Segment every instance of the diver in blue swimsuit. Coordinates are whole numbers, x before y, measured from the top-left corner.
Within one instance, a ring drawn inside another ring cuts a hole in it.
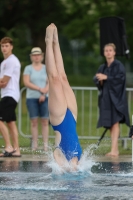
[[[69,84],[64,68],[64,66],[59,44],[58,37],[57,29],[55,25],[51,24],[47,27],[46,32],[45,40],[46,44],[46,50],[45,61],[49,84],[49,97],[48,102],[50,118],[50,121],[54,130],[56,135],[55,138],[56,147],[54,151],[54,156],[55,160],[59,165],[63,167],[68,164],[69,165],[70,164],[74,170],[78,164],[81,157],[82,149],[81,149],[76,130],[77,110],[77,104],[76,99],[74,93]]]
[[[61,140],[59,146],[59,147],[62,151],[66,157],[69,162],[73,157],[78,157],[78,160],[80,160],[81,155],[82,151],[79,142],[78,137],[76,131],[76,122],[70,110],[68,109],[67,109],[65,117],[61,124],[60,124],[56,126],[52,126],[55,131],[59,131],[61,135]]]

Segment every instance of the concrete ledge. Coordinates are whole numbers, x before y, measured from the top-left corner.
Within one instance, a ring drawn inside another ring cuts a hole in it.
[[[115,157],[111,156],[113,157],[109,156],[98,156],[91,158],[96,162],[132,162],[132,156],[130,155],[121,155],[117,157]]]
[[[47,162],[48,160],[48,156],[46,155],[31,155],[23,154],[22,157],[2,157],[1,156],[0,161],[42,161]],[[130,155],[121,155],[117,157],[102,156],[98,156],[90,157],[90,160],[93,160],[95,162],[132,162],[132,156]]]

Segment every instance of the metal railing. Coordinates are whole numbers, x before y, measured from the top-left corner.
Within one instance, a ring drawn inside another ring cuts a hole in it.
[[[77,101],[78,109],[77,130],[80,139],[98,139],[102,132],[103,132],[103,128],[97,129],[96,127],[99,115],[98,102],[98,91],[96,87],[72,87],[73,90],[75,94]],[[18,107],[18,126],[19,132],[22,136],[27,138],[31,138],[30,129],[30,122],[27,110],[25,100],[26,102],[26,96],[25,91],[26,93],[26,89],[25,87],[21,89],[21,95]],[[126,91],[127,91],[127,95],[130,118],[132,116],[133,112],[133,88],[127,88]],[[121,125],[121,130],[120,139],[124,139],[124,142],[128,140],[128,135],[129,129],[130,128],[125,125]],[[50,138],[54,138],[54,134],[51,128],[50,127],[50,132],[49,136]],[[38,136],[41,137],[41,134]]]

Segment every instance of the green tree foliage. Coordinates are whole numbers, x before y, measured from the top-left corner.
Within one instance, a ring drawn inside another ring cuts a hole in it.
[[[0,38],[7,36],[12,37],[14,41],[14,52],[19,58],[21,62],[22,66],[22,72],[25,65],[26,65],[30,62],[29,55],[30,51],[33,46],[40,46],[45,53],[45,40],[44,42],[46,27],[52,22],[53,22],[58,26],[59,30],[60,30],[63,24],[64,22],[65,24],[66,18],[65,20],[66,15],[63,15],[65,7],[64,6],[60,0],[38,0],[21,0],[23,1],[17,0],[3,0],[5,1],[0,1],[0,19],[1,23],[0,32]],[[1,54],[0,60],[3,60],[2,56]]]
[[[133,17],[133,2],[130,0],[121,0],[123,1],[115,0],[56,0],[0,0],[0,19],[1,23],[0,32],[0,38],[7,35],[13,38],[15,47],[14,52],[18,56],[22,63],[22,67],[23,67],[30,62],[29,57],[30,49],[34,46],[40,46],[45,53],[45,44],[44,40],[46,27],[52,22],[56,24],[59,30],[59,34],[61,47],[64,59],[65,66],[67,74],[70,75],[75,74],[76,76],[81,75],[85,76],[86,75],[90,77],[94,75],[98,67],[104,60],[100,55],[100,51],[99,30],[99,19],[103,17],[112,16],[118,16],[124,18],[125,20],[128,43],[130,48],[131,54],[133,48],[132,35],[133,29],[131,21]],[[130,59],[130,65],[133,61],[132,55]],[[0,59],[2,59],[1,55]]]
[[[0,9],[1,27],[3,28],[7,31],[15,27],[16,29],[20,29],[23,24],[25,25],[25,29],[27,28],[30,33],[32,44],[33,46],[38,45],[44,50],[44,41],[46,26],[53,22],[60,28],[61,26],[65,21],[65,16],[63,10],[65,9],[63,5],[60,0],[38,0],[21,0],[23,1],[17,0],[3,0],[5,1],[0,1]],[[0,37],[1,35],[5,34],[5,30],[4,33],[2,28],[0,31]],[[28,43],[30,43],[30,40],[28,40]]]

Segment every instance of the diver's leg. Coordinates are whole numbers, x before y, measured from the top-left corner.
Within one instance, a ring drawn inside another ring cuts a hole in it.
[[[58,73],[59,74],[63,89],[64,94],[66,99],[67,105],[67,106],[71,111],[73,114],[76,120],[77,118],[77,106],[76,99],[74,93],[69,84],[64,68],[63,60],[61,52],[58,38],[58,34],[56,26],[55,26],[53,38],[53,46],[55,61]]]
[[[49,83],[49,94],[48,103],[50,115],[50,121],[52,125],[56,125],[61,123],[64,117],[65,113],[66,113],[67,105],[63,90],[59,75],[56,67],[55,59],[53,49],[53,37],[54,27],[53,25],[49,25],[46,30],[46,35],[45,39],[46,45],[46,57],[45,55],[46,63],[46,67]]]
[[[55,59],[53,49],[53,37],[54,27],[53,25],[49,25],[46,30],[46,35],[45,39],[46,45],[46,54],[45,59],[47,73],[48,77],[49,85],[49,93],[48,104],[50,117],[50,121],[52,125],[57,125],[61,123],[64,118],[67,109],[67,105],[63,90],[59,75],[56,67]],[[56,149],[55,148],[54,155],[55,160],[61,167],[63,164],[68,164],[68,163],[65,157],[61,151],[62,150]],[[61,134],[59,133],[57,134],[56,135],[55,140],[56,146],[60,144],[61,138]]]

